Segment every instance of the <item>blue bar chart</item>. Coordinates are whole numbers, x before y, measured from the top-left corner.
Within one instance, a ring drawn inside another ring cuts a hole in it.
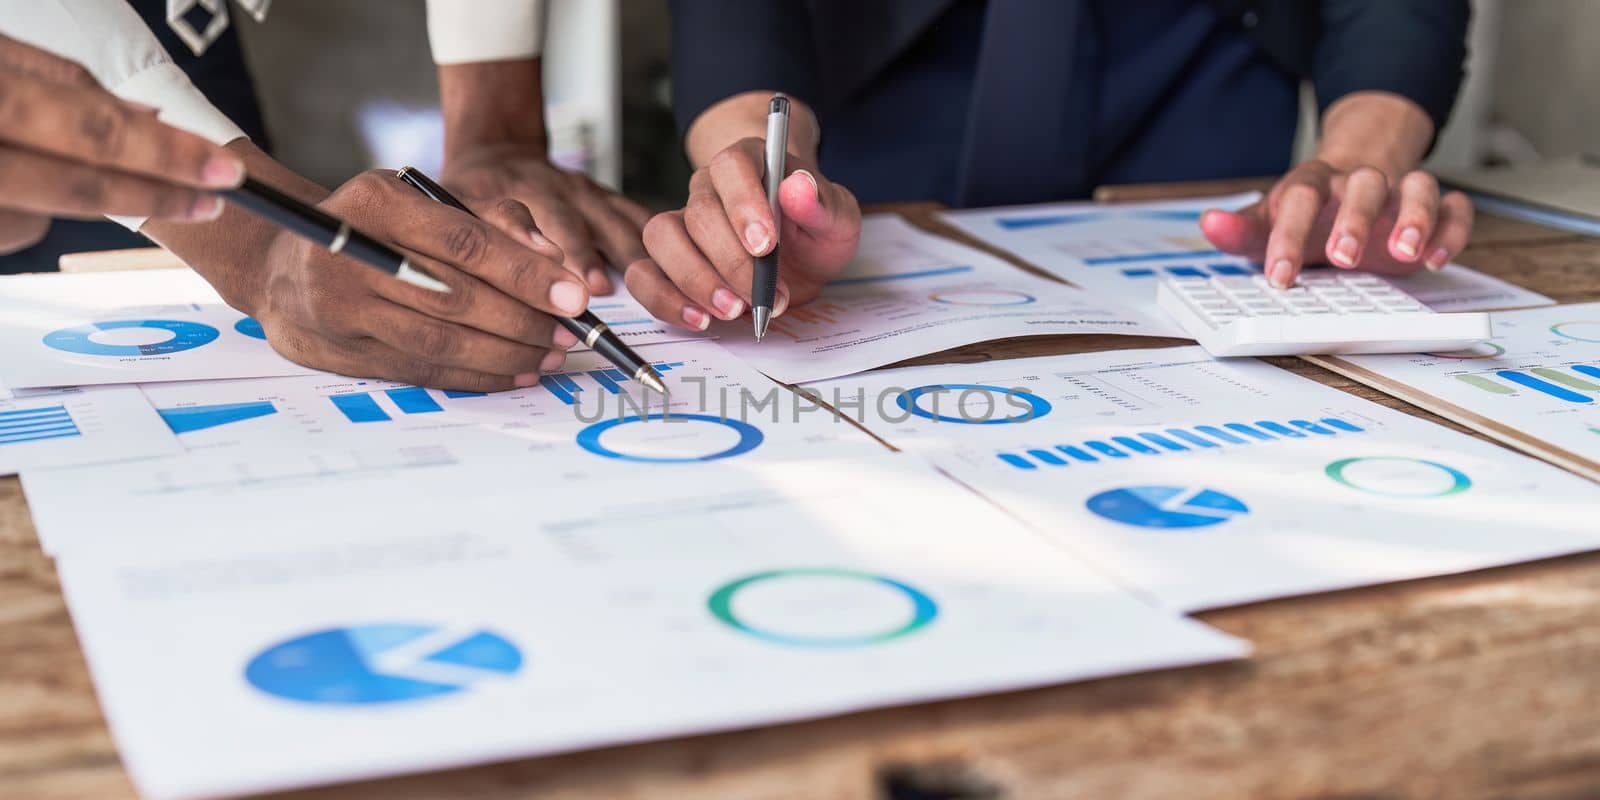
[[[404,414],[438,413],[444,410],[435,399],[429,396],[426,390],[418,387],[408,387],[386,390],[385,393]]]
[[[389,421],[393,418],[383,409],[369,393],[333,394],[329,399],[351,423],[368,423]]]
[[[632,379],[614,367],[606,367],[601,369],[571,373],[553,373],[541,377],[539,385],[565,405],[575,405],[578,401],[578,395],[585,390],[576,378],[579,376],[586,376],[605,393],[613,396],[627,394],[626,384]],[[683,362],[661,362],[651,364],[659,372],[667,372],[674,368],[683,366]]]
[[[1466,373],[1454,375],[1458,381],[1488,393],[1509,396],[1520,395],[1524,390],[1535,395],[1541,395],[1571,404],[1593,404],[1600,395],[1600,383],[1592,379],[1600,379],[1600,367],[1584,364],[1576,364],[1564,368],[1536,367],[1518,370],[1500,370],[1489,373]]]
[[[1326,417],[1318,420],[1296,419],[1284,421],[1261,420],[1250,423],[1235,422],[1151,431],[1086,440],[1080,442],[1032,446],[996,453],[997,460],[1019,470],[1066,467],[1073,463],[1099,463],[1106,459],[1123,459],[1192,452],[1199,450],[1251,446],[1255,444],[1321,437],[1334,437],[1346,433],[1364,432],[1362,427],[1338,417]]]
[[[158,413],[174,433],[181,434],[204,430],[275,414],[278,410],[271,401],[253,401],[237,403],[200,405],[157,409]]]
[[[81,433],[65,406],[57,405],[40,408],[0,412],[0,446],[28,442],[79,436]]]

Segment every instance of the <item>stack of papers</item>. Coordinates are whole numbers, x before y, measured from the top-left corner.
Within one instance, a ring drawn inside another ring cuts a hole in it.
[[[962,213],[963,225],[1077,284],[1043,278],[890,217],[869,218],[860,255],[816,302],[789,310],[757,346],[741,321],[699,336],[654,321],[631,297],[597,298],[592,307],[661,371],[672,395],[654,396],[588,350],[529,388],[485,395],[324,373],[279,358],[258,326],[187,271],[0,278],[0,471],[20,471],[44,549],[56,558],[72,615],[125,762],[142,792],[163,799],[260,792],[831,715],[863,709],[1245,657],[1249,645],[1183,616],[1199,608],[1466,570],[1600,547],[1594,485],[1546,465],[1252,361],[1218,361],[1191,347],[864,372],[870,368],[998,337],[1072,333],[1168,334],[1130,270],[1251,269],[1194,241],[1195,208],[1239,198],[1101,210],[1073,206]],[[1579,397],[1600,392],[1582,307],[1504,313],[1483,353],[1438,354],[1363,365],[1411,384],[1456,386],[1459,407],[1585,457]],[[1522,305],[1546,299],[1454,267],[1429,301],[1444,308]]]

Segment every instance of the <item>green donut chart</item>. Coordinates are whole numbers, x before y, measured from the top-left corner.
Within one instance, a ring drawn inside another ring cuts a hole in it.
[[[712,616],[725,625],[746,635],[772,643],[799,647],[822,648],[847,648],[874,645],[902,638],[925,628],[939,615],[938,605],[930,596],[914,586],[889,577],[855,570],[827,567],[777,569],[748,575],[722,585],[708,597],[707,606]],[[785,631],[745,619],[734,607],[736,598],[744,591],[798,578],[834,580],[882,588],[899,595],[910,604],[910,614],[902,621],[872,632],[831,635]]]
[[[1341,459],[1328,464],[1324,471],[1329,478],[1344,486],[1367,494],[1398,499],[1424,499],[1446,497],[1466,491],[1473,485],[1470,477],[1458,469],[1436,461],[1396,456],[1364,456]]]

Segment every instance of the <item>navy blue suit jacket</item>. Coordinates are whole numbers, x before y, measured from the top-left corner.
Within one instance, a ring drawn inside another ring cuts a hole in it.
[[[1287,168],[1297,117],[1299,81],[1311,80],[1323,108],[1352,91],[1384,90],[1412,99],[1442,127],[1461,83],[1470,10],[1467,0],[914,0],[673,0],[673,93],[681,130],[710,105],[740,92],[783,90],[812,105],[823,125],[822,169],[867,201],[938,200],[954,205],[1019,203],[1083,197],[1099,183],[1200,179],[1274,173]]]

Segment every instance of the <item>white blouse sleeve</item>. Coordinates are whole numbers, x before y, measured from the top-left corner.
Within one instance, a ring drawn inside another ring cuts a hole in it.
[[[545,23],[546,0],[426,0],[429,39],[434,61],[440,65],[533,58],[541,55]]]

